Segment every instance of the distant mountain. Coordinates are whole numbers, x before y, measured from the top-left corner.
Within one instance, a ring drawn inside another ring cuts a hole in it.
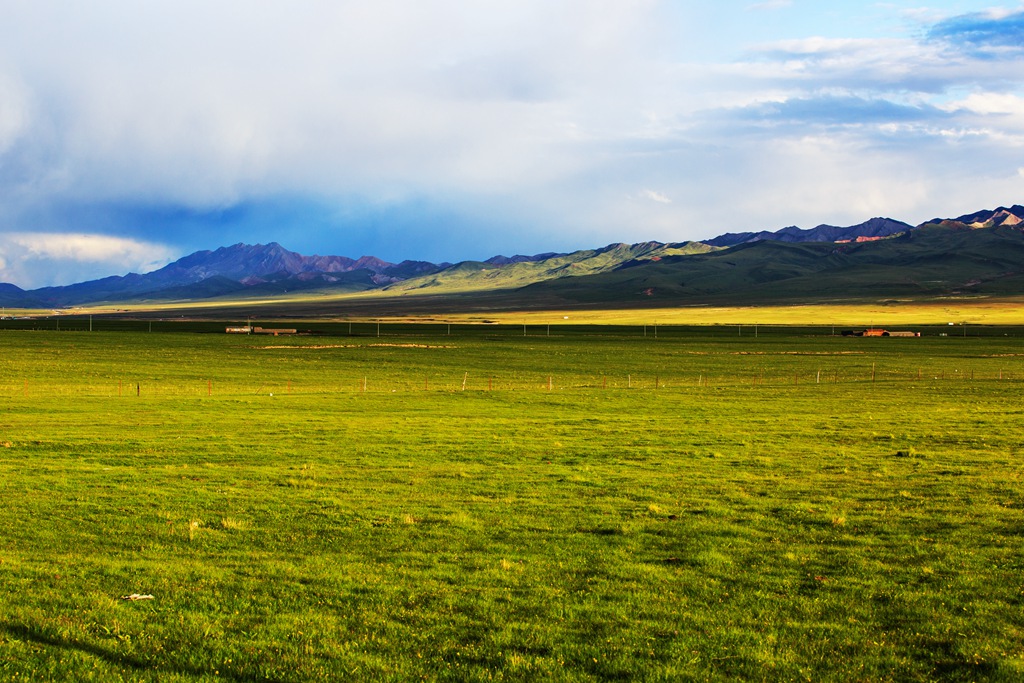
[[[607,273],[537,283],[518,291],[520,299],[538,298],[552,305],[678,305],[791,303],[962,295],[1007,295],[1024,293],[1024,226],[1002,225],[980,229],[958,221],[925,225],[889,239],[843,243],[756,241],[704,254],[669,258],[620,268]]]
[[[27,307],[27,305],[32,305],[32,299],[24,290],[12,284],[4,283],[0,283],[0,305],[14,307]]]
[[[195,252],[158,270],[142,275],[133,273],[65,286],[40,288],[27,294],[39,305],[58,307],[103,301],[125,301],[143,299],[185,299],[221,296],[243,291],[252,296],[324,287],[355,291],[378,287],[436,271],[448,265],[414,261],[393,264],[374,257],[355,259],[339,256],[306,256],[287,250],[275,242],[264,245],[239,244],[210,251]]]
[[[504,266],[518,263],[543,261],[549,259],[567,255],[563,253],[548,252],[532,256],[518,255],[507,257],[500,255],[494,256],[483,262],[491,265]]]
[[[25,291],[13,285],[0,284],[0,303],[5,307],[59,308],[92,303],[264,298],[299,292],[333,294],[380,290],[395,295],[466,293],[482,297],[499,292],[568,303],[710,302],[801,299],[818,296],[855,297],[973,292],[1024,293],[1024,240],[1024,206],[1014,205],[948,219],[935,219],[917,227],[889,218],[877,218],[849,227],[821,225],[807,231],[793,226],[776,231],[727,233],[703,242],[617,244],[569,253],[504,256],[455,264],[408,260],[394,265],[375,257],[303,256],[276,243],[252,245],[241,244],[193,253],[152,273],[117,276],[65,286]]]
[[[887,237],[914,229],[911,225],[888,218],[873,218],[863,223],[847,227],[838,227],[823,224],[811,229],[802,229],[792,226],[773,232],[765,231],[755,232],[727,233],[709,240],[704,240],[705,244],[718,247],[728,247],[751,242],[770,240],[794,243],[811,242],[863,241]]]
[[[934,219],[926,224],[960,224],[972,228],[984,228],[1000,226],[1014,226],[1024,222],[1024,206],[1016,205],[1009,208],[1001,207],[994,210],[985,210],[951,219]]]

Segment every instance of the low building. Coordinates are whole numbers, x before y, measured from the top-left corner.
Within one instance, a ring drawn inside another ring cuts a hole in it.
[[[276,329],[272,328],[254,327],[252,331],[255,334],[271,335],[275,336],[282,335],[294,335],[298,333],[297,329],[291,328],[278,328]]]
[[[890,331],[879,328],[870,328],[862,331],[856,331],[850,330],[842,331],[842,336],[871,337],[921,337],[920,332],[906,331]]]

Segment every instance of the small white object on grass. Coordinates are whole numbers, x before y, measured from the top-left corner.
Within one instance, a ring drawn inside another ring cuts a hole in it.
[[[273,397],[274,394],[272,392],[268,395],[272,397]]]
[[[134,593],[130,595],[124,595],[119,598],[122,600],[136,601],[139,600],[150,600],[155,599],[153,595],[147,594],[143,595],[143,594]]]

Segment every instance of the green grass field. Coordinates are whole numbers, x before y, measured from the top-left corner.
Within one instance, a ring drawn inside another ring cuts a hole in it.
[[[566,328],[495,326],[387,326],[379,338],[374,327],[323,326],[329,337],[235,337],[162,323],[154,331],[0,330],[0,678],[7,680],[602,680],[1017,681],[1024,678],[1024,473],[1020,432],[1024,378],[1024,329],[979,327],[966,336],[907,339],[849,339],[812,329],[663,328]],[[153,600],[120,600],[132,592]]]

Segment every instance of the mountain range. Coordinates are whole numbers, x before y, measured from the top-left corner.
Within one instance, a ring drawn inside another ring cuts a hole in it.
[[[379,290],[386,295],[515,293],[516,300],[536,299],[565,305],[611,303],[706,303],[718,301],[806,300],[810,297],[843,298],[897,296],[930,296],[970,292],[1010,294],[1024,292],[1024,206],[1014,205],[948,219],[937,218],[917,226],[884,217],[847,227],[821,225],[808,230],[790,226],[777,231],[727,233],[701,242],[620,244],[569,253],[503,256],[454,264],[417,261],[389,263],[375,257],[303,256],[277,244],[232,246],[196,252],[151,273],[109,277],[71,285],[26,291],[0,282],[0,303],[7,307],[60,308],[98,303],[266,298],[299,292],[333,294]]]

